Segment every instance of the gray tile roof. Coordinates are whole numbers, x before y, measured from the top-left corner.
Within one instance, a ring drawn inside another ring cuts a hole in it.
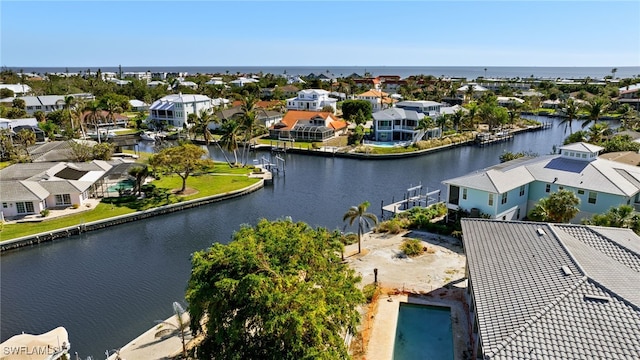
[[[489,359],[636,359],[640,358],[640,258],[637,249],[640,245],[640,237],[626,230],[582,226],[472,219],[463,219],[462,224],[467,262],[484,356]],[[562,269],[563,265],[571,272],[568,276]]]
[[[40,201],[46,199],[50,194],[36,182],[22,181],[0,181],[0,199],[4,202],[27,201]]]

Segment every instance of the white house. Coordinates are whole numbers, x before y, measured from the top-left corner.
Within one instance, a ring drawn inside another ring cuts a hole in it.
[[[438,117],[441,113],[441,110],[443,106],[441,103],[432,101],[402,101],[395,104],[396,108],[401,108],[407,110],[413,110],[424,114],[427,116],[434,118]]]
[[[149,104],[146,103],[142,101],[136,99],[128,100],[132,110],[135,111],[141,112],[142,111],[148,111],[149,109]]]
[[[8,129],[10,130],[18,126],[24,126],[37,127],[38,123],[36,118],[9,119],[1,118],[0,119],[0,129]]]
[[[212,100],[207,95],[191,94],[181,94],[176,94],[168,95],[154,102],[149,108],[150,114],[147,120],[147,124],[164,124],[175,127],[182,128],[187,122],[188,115],[193,113],[198,114],[204,109],[209,110],[214,107]]]
[[[63,162],[53,163],[42,162],[38,163],[22,163],[12,165],[0,171],[0,183],[1,213],[7,218],[40,213],[43,209],[72,206],[74,204],[83,205],[87,199],[97,196],[96,191],[102,184],[104,175],[114,166],[104,161],[96,160],[88,163],[67,163]]]
[[[440,136],[440,130],[437,126],[431,129],[416,129],[420,121],[426,117],[426,113],[395,107],[373,113],[373,118],[374,140],[382,142],[415,142],[422,139],[426,135],[430,137]]]
[[[25,84],[0,84],[0,89],[8,89],[12,91],[16,95],[24,95],[28,93],[32,90],[30,86]]]
[[[328,91],[320,89],[306,89],[298,92],[297,97],[288,99],[286,101],[288,111],[289,110],[319,111],[321,111],[326,106],[331,106],[335,114],[337,99],[331,98]]]
[[[525,101],[523,99],[516,97],[510,97],[498,96],[497,99],[498,105],[504,107],[508,107],[512,105],[519,104],[524,104]]]
[[[251,83],[258,83],[259,81],[253,78],[239,77],[240,78],[230,81],[229,83],[233,86],[243,87],[245,85]]]

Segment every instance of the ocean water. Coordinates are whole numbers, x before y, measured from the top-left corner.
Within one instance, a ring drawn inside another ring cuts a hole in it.
[[[353,73],[363,75],[367,72],[374,76],[383,75],[397,75],[403,78],[413,75],[431,75],[437,77],[449,77],[471,79],[475,79],[482,76],[489,78],[527,78],[532,77],[546,79],[582,79],[588,77],[595,79],[601,79],[612,74],[611,70],[616,67],[519,67],[463,66],[304,66],[162,66],[149,67],[141,66],[126,66],[122,65],[122,72],[186,72],[190,74],[256,74],[261,73],[300,75],[330,73],[337,77],[346,77]],[[120,67],[116,66],[60,67],[10,67],[14,70],[44,74],[58,72],[94,72],[99,69],[104,72],[118,72]],[[640,66],[632,67],[617,67],[616,78],[640,77]]]

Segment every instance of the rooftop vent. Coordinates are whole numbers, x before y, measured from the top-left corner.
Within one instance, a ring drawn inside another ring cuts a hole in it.
[[[546,235],[545,231],[541,228],[537,228],[536,231],[539,236],[543,236]]]
[[[598,295],[586,294],[584,296],[584,300],[587,301],[591,301],[604,303],[608,303],[611,299],[610,297]]]
[[[562,266],[561,268],[564,275],[567,276],[572,275],[572,273],[571,269],[567,266]]]

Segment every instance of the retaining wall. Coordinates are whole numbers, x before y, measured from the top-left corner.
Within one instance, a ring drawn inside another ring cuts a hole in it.
[[[161,215],[195,207],[228,199],[245,195],[258,190],[264,186],[264,180],[260,180],[256,184],[234,191],[198,199],[190,200],[124,215],[113,217],[55,230],[0,242],[0,253],[7,251],[58,239],[65,238],[85,232],[97,230],[108,227]]]

